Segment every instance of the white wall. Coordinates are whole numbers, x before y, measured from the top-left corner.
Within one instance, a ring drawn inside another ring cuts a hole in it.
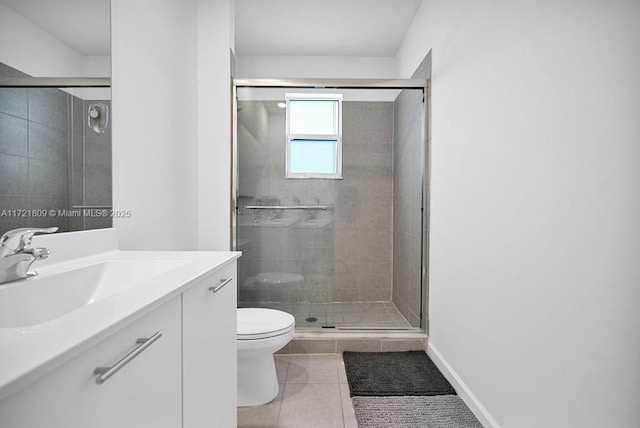
[[[73,77],[80,76],[82,71],[82,55],[58,39],[52,36],[41,28],[33,24],[4,5],[0,3],[0,62],[4,63],[23,72],[36,77]]]
[[[125,0],[112,0],[112,25],[114,209],[132,211],[131,219],[118,219],[114,222],[122,249],[175,250],[229,250],[230,224],[230,62],[229,49],[231,44],[233,0],[140,0],[132,3]]]
[[[432,176],[430,274],[430,353],[441,357],[485,408],[501,427],[640,427],[640,198],[640,54],[640,3],[634,0],[533,2],[527,0],[461,1],[425,0],[398,54],[398,75],[408,77],[429,50],[433,47],[432,126]]]
[[[111,56],[82,56],[82,77],[111,77]],[[74,90],[74,94],[84,99],[95,100],[104,100],[111,99],[111,88],[84,88]]]
[[[197,0],[141,0],[134,2],[123,0],[111,0],[112,20],[113,190],[114,209],[131,210],[132,218],[114,220],[121,249],[172,250],[194,250],[197,245],[197,89]]]
[[[388,78],[395,78],[395,58],[381,57],[318,56],[238,56],[236,66],[236,77],[265,78]]]
[[[198,182],[198,250],[231,250],[231,232],[230,228],[231,204],[231,63],[230,49],[234,48],[234,8],[235,0],[198,0],[198,156],[197,160]]]
[[[110,56],[84,56],[57,38],[0,3],[0,61],[27,74],[37,77],[109,77],[111,73]],[[91,88],[79,89],[65,89],[78,97],[85,99],[110,99],[111,93],[110,88]]]
[[[87,77],[106,77],[111,76],[111,56],[82,56],[82,76]]]

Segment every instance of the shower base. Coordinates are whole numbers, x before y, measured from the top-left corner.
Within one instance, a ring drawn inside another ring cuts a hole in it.
[[[393,351],[426,350],[428,336],[422,329],[412,327],[400,313],[392,302],[342,302],[320,303],[281,303],[277,302],[265,303],[249,303],[241,302],[238,307],[266,307],[285,311],[294,315],[296,320],[296,328],[293,340],[279,351],[280,354],[332,354],[347,351],[376,352]]]
[[[296,329],[293,340],[277,353],[282,354],[339,354],[345,351],[372,352],[411,351],[421,350],[426,351],[428,335],[418,329],[410,330],[381,330],[377,331],[369,330],[352,331],[348,330],[335,330],[331,332],[306,329]]]
[[[350,329],[362,330],[366,329],[385,330],[408,329],[413,330],[412,326],[407,321],[392,302],[342,302],[320,303],[287,303],[275,302],[261,303],[241,302],[238,307],[264,307],[281,310],[292,314],[295,318],[296,330],[309,329],[337,330]]]

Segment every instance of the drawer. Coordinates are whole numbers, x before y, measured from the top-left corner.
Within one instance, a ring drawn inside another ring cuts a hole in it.
[[[0,403],[0,425],[4,428],[93,428],[134,427],[173,428],[181,426],[181,297],[176,297],[107,337],[92,348],[53,370]],[[111,367],[136,350],[140,351],[102,384],[98,384],[94,370],[98,367]],[[142,349],[138,339],[148,339],[158,332],[162,335]]]

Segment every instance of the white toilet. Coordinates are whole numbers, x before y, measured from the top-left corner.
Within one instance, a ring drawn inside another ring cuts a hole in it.
[[[237,308],[237,354],[238,358],[237,371],[238,389],[237,406],[255,406],[267,403],[277,396],[279,387],[277,379],[273,354],[287,344],[293,338],[295,319],[291,314],[278,310],[262,308]]]

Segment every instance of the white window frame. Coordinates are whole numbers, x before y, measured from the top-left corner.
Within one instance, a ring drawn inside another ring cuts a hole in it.
[[[285,178],[302,179],[314,178],[333,179],[342,179],[342,104],[343,98],[342,94],[315,94],[285,93],[286,107],[286,157]],[[290,134],[290,129],[289,104],[291,100],[307,100],[311,101],[318,100],[334,100],[338,102],[337,128],[338,134]],[[294,173],[290,171],[291,161],[291,143],[295,140],[336,140],[336,173]]]

